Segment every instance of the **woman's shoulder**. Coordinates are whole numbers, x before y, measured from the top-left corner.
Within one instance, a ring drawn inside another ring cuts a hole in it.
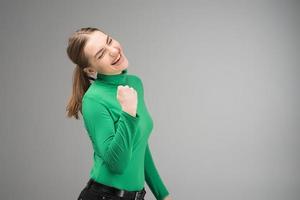
[[[99,93],[98,89],[99,90],[96,86],[95,84],[91,84],[87,90],[84,94],[82,98],[82,103],[84,103],[86,99],[89,100],[95,101],[99,103],[102,103],[100,98],[99,97]]]

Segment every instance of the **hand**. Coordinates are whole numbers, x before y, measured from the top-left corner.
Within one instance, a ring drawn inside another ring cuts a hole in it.
[[[136,116],[137,106],[137,93],[135,89],[127,85],[125,86],[119,85],[117,89],[117,99],[121,105],[122,109],[123,110],[128,113],[132,115],[132,116]]]
[[[164,200],[172,200],[169,194],[168,196],[163,199]]]

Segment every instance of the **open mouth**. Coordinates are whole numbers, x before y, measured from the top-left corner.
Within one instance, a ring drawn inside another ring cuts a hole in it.
[[[118,57],[112,64],[112,65],[116,65],[121,59],[121,58],[122,57],[120,53]]]

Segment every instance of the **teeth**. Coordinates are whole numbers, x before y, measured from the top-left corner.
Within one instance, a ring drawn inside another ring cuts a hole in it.
[[[116,64],[116,63],[119,59],[121,57],[120,53],[118,57],[113,63],[113,65]]]

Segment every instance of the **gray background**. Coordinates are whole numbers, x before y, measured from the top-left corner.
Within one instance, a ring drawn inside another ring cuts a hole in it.
[[[121,43],[130,63],[128,72],[140,76],[144,82],[146,103],[155,123],[150,144],[157,167],[173,199],[234,200],[300,200],[299,112],[300,52],[299,36],[300,32],[300,1],[294,1],[112,1],[87,1],[61,0],[49,1],[43,0],[14,1],[2,0],[0,7],[1,36],[0,41],[1,50],[0,93],[0,189],[1,199],[10,200],[20,199],[25,200],[76,199],[87,180],[92,162],[92,147],[84,129],[82,121],[65,118],[65,107],[71,91],[71,80],[74,67],[66,54],[67,37],[79,27],[95,26],[109,33]],[[147,185],[147,200],[155,199]]]

